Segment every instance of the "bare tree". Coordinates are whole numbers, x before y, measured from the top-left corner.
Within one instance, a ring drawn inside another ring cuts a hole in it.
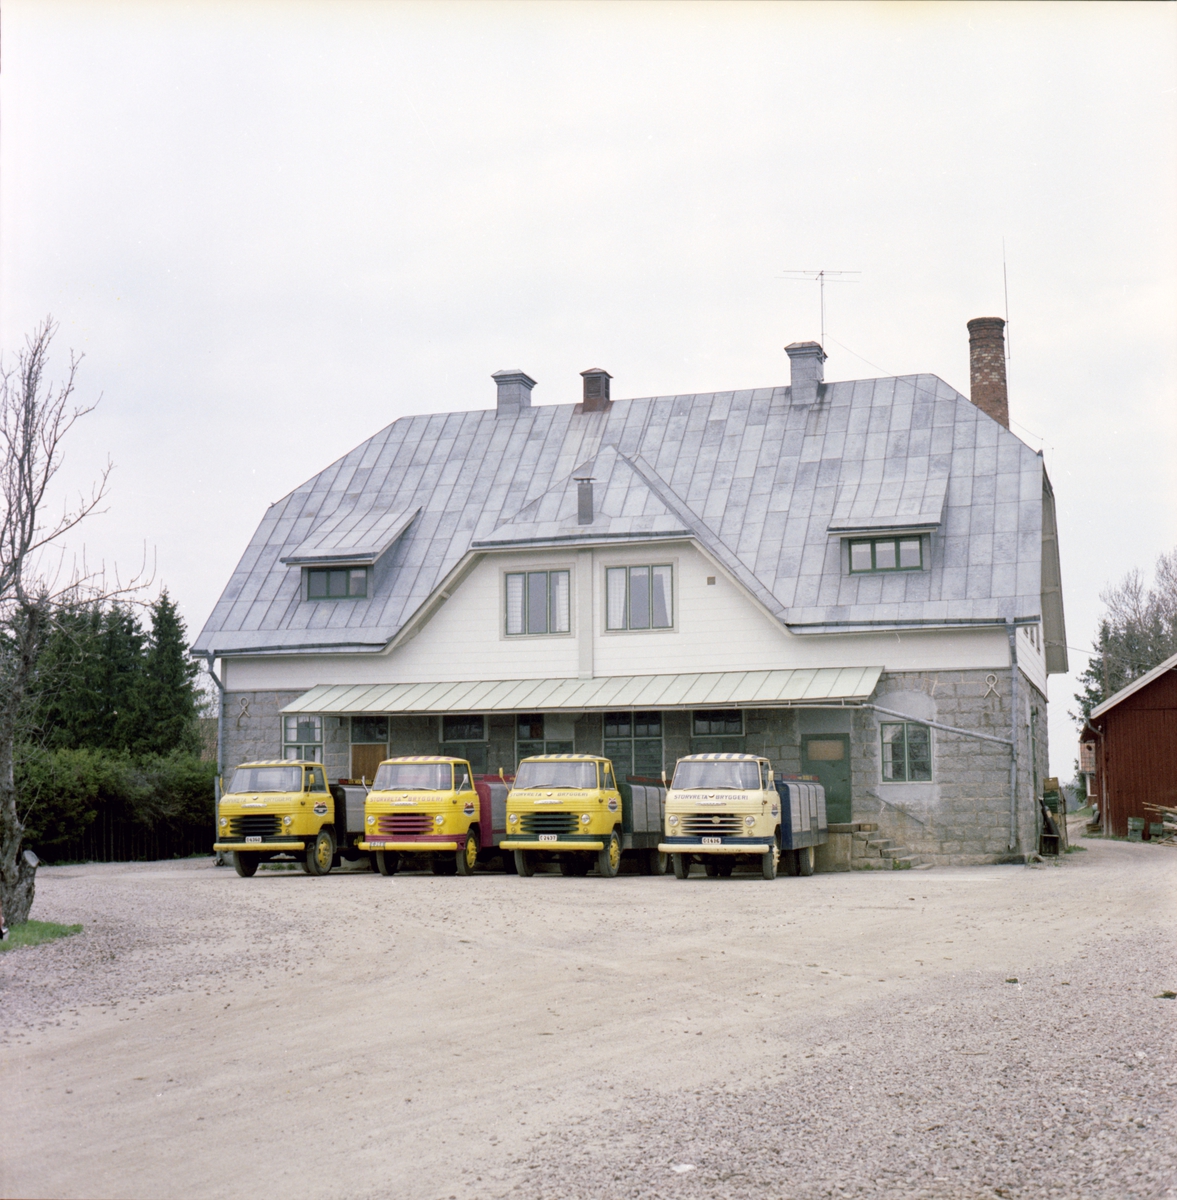
[[[62,442],[75,424],[95,407],[74,404],[73,395],[80,356],[71,353],[64,381],[57,385],[47,384],[45,374],[56,324],[48,317],[27,339],[15,365],[0,364],[0,902],[7,923],[18,924],[26,921],[34,899],[36,859],[23,853],[23,825],[20,819],[15,771],[23,717],[36,679],[38,659],[59,603],[68,596],[110,596],[97,578],[73,570],[63,579],[61,566],[49,573],[45,568],[58,540],[97,510],[104,498],[111,468],[109,462],[88,493],[66,503],[57,516],[46,519],[47,494],[62,465]]]

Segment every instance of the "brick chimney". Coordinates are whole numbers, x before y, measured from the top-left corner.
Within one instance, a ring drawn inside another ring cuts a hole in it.
[[[499,370],[491,375],[497,386],[497,414],[516,415],[520,410],[531,406],[531,391],[537,382],[519,369]]]
[[[812,341],[789,344],[785,349],[790,359],[791,375],[790,402],[794,404],[812,404],[817,401],[819,390],[824,377],[823,365],[827,358],[820,344]]]
[[[982,317],[967,321],[970,341],[970,382],[972,403],[1008,429],[1009,419],[1004,332],[1004,319],[996,317]]]
[[[583,399],[582,412],[606,411],[610,406],[610,383],[611,375],[603,369],[593,368],[580,373],[583,379]]]

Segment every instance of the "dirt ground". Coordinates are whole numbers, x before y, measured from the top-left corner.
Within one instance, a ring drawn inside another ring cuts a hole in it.
[[[0,955],[0,1196],[18,1198],[384,1197],[459,1200],[475,1197],[811,1197],[840,1196],[1177,1197],[1177,1002],[1156,997],[1177,987],[1177,850],[1092,839],[1057,864],[780,878],[585,878],[336,873],[322,879],[266,870],[250,881],[207,861],[42,868],[33,917],[85,925],[83,935]]]

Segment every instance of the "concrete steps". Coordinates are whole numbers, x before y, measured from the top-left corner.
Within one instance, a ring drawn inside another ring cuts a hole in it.
[[[851,870],[896,870],[929,869],[930,864],[925,864],[908,847],[880,835],[875,830],[861,829],[852,834],[851,857]]]

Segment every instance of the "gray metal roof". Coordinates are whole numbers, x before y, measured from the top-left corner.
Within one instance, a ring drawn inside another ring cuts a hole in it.
[[[573,679],[535,679],[495,681],[358,685],[317,685],[286,706],[283,713],[416,714],[459,712],[515,712],[560,710],[607,711],[618,709],[690,709],[704,707],[768,707],[821,702],[864,701],[872,695],[882,671],[881,667],[819,668]]]
[[[967,621],[1036,615],[1041,611],[1043,464],[1037,453],[934,375],[824,383],[813,403],[792,403],[789,387],[614,401],[606,412],[584,413],[571,404],[405,417],[388,426],[269,508],[195,645],[202,652],[369,650],[386,646],[468,554],[497,548],[691,536],[781,621],[795,628],[861,623]],[[840,535],[849,530],[933,529],[929,571],[849,576],[842,567]],[[359,601],[302,600],[299,562],[325,562],[377,560],[371,597]],[[578,525],[575,475],[593,475],[597,518],[591,526]]]

